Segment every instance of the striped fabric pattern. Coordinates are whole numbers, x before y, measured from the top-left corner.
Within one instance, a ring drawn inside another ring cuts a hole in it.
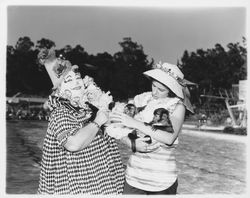
[[[75,134],[81,128],[88,123],[88,120],[91,115],[83,111],[80,113],[68,108],[61,106],[51,113],[51,117],[46,135],[44,141],[42,162],[38,193],[41,194],[103,194],[121,194],[123,190],[124,174],[124,169],[118,147],[114,139],[99,132],[89,146],[78,152],[72,152],[65,150],[64,145],[68,137]]]
[[[176,181],[178,172],[177,170],[175,156],[174,152],[176,147],[178,143],[178,137],[172,146],[168,146],[161,143],[159,143],[160,147],[153,152],[149,153],[143,153],[137,152],[131,155],[127,165],[127,169],[125,175],[127,183],[137,188],[148,191],[161,191],[166,189],[172,185]],[[170,114],[174,111],[176,104],[181,102],[179,99],[173,98],[173,101],[169,102],[167,108]],[[145,111],[140,113],[148,112],[146,108]]]

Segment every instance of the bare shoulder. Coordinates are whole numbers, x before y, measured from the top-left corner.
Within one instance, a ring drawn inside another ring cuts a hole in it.
[[[185,111],[186,109],[184,104],[182,103],[184,102],[178,102],[175,107],[174,112],[173,110],[172,114],[175,118],[176,116],[179,117],[179,116],[182,117],[185,115]]]

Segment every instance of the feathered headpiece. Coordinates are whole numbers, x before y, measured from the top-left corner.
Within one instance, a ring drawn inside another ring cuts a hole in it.
[[[56,57],[54,48],[49,49],[45,48],[41,50],[38,55],[38,60],[40,64],[44,65],[46,69],[53,84],[53,89],[56,89],[61,82],[63,78],[72,68],[72,66],[70,62],[61,57],[58,58]]]

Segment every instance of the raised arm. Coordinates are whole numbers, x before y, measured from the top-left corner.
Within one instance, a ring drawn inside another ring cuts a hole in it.
[[[75,135],[71,136],[69,136],[65,145],[65,148],[70,151],[78,151],[83,149],[90,144],[95,137],[100,128],[107,120],[107,113],[103,111],[98,111],[97,115],[94,121],[92,122],[91,122],[84,127],[80,129],[79,130]]]
[[[62,111],[62,112],[56,114],[55,120],[52,129],[54,132],[54,134],[58,141],[58,143],[66,149],[72,152],[80,151],[86,147],[92,142],[100,128],[107,120],[108,118],[108,113],[104,111],[98,111],[96,117],[94,121],[87,124],[83,127],[82,128],[76,120],[76,119],[73,115],[66,111]]]

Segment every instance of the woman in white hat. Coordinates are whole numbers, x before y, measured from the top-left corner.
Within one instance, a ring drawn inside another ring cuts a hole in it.
[[[133,118],[123,113],[115,112],[110,116],[112,121],[119,122],[125,126],[130,128],[134,128],[144,134],[141,138],[135,139],[130,136],[122,138],[122,141],[130,147],[134,153],[130,157],[127,166],[125,177],[126,178],[124,190],[123,194],[145,194],[149,195],[154,194],[176,194],[178,185],[177,176],[177,171],[174,153],[175,148],[178,143],[178,136],[181,130],[184,120],[186,109],[192,111],[191,105],[186,95],[186,89],[183,80],[184,76],[183,74],[176,65],[165,63],[158,63],[153,70],[146,71],[144,74],[152,80],[152,92],[148,92],[138,95],[134,99],[135,106],[144,109]],[[153,127],[147,124],[153,119],[153,111],[158,108],[163,108],[168,109],[174,132],[170,133]],[[150,136],[154,143],[148,144],[145,135]]]
[[[38,194],[121,194],[123,189],[124,177],[124,170],[119,151],[115,140],[102,132],[101,126],[106,123],[108,119],[108,113],[104,110],[97,110],[90,103],[86,103],[85,94],[86,88],[83,80],[77,70],[78,66],[71,66],[70,62],[56,58],[54,50],[42,50],[38,56],[39,60],[45,67],[52,81],[57,96],[51,101],[54,103],[49,105],[53,109],[51,113],[47,131],[44,141]],[[93,81],[90,80],[92,87],[94,87]]]

